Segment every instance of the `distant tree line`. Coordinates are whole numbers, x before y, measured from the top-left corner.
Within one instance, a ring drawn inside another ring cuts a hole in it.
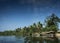
[[[47,17],[44,24],[45,24],[43,28],[43,24],[41,23],[42,22],[34,23],[31,25],[27,27],[26,26],[22,28],[17,28],[16,30],[12,31],[12,30],[1,32],[0,31],[0,35],[4,35],[2,36],[9,35],[15,35],[20,36],[18,35],[25,36],[31,35],[31,33],[39,32],[37,33],[39,33],[47,31],[52,31],[57,32],[59,30],[58,25],[59,22],[60,24],[60,18],[58,17],[53,13],[53,14]]]

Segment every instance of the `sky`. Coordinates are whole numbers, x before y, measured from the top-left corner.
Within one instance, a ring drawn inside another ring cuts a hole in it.
[[[0,31],[11,30],[15,30],[17,28],[31,25],[34,23],[36,23],[40,21],[43,25],[44,24],[44,20],[45,20],[47,16],[52,15],[50,14],[55,13],[55,16],[56,14],[59,18],[60,16],[60,0],[0,0]],[[60,26],[60,25],[59,24],[59,26]]]

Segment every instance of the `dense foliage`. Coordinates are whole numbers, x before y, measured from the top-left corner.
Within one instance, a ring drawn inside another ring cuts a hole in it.
[[[59,18],[54,14],[53,13],[50,17],[49,15],[45,21],[45,27],[42,26],[44,25],[40,22],[36,23],[34,23],[31,25],[27,27],[26,26],[23,28],[17,28],[16,30],[12,31],[11,30],[9,31],[0,32],[0,35],[5,35],[3,36],[8,35],[17,35],[18,37],[18,35],[22,36],[26,36],[30,35],[35,32],[42,33],[40,32],[47,31],[53,31],[57,32],[58,30],[58,23],[60,22],[60,18]]]

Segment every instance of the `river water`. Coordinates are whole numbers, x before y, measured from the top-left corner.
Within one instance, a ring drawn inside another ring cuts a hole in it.
[[[0,43],[60,43],[60,38],[42,38],[40,37],[38,38],[26,37],[14,36],[0,36]]]

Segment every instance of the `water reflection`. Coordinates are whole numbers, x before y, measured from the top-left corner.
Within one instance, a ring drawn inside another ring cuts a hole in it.
[[[37,37],[27,37],[15,36],[0,36],[0,43],[60,43],[60,38],[55,38],[57,37],[51,38],[47,38],[39,37],[35,38]]]
[[[25,40],[24,43],[60,43],[59,41],[60,41],[57,37],[52,38],[48,38],[36,37],[38,38],[34,37],[27,37],[23,40]]]
[[[58,38],[54,37],[56,38],[51,38],[45,39],[45,42],[48,43],[59,43],[59,42]]]

